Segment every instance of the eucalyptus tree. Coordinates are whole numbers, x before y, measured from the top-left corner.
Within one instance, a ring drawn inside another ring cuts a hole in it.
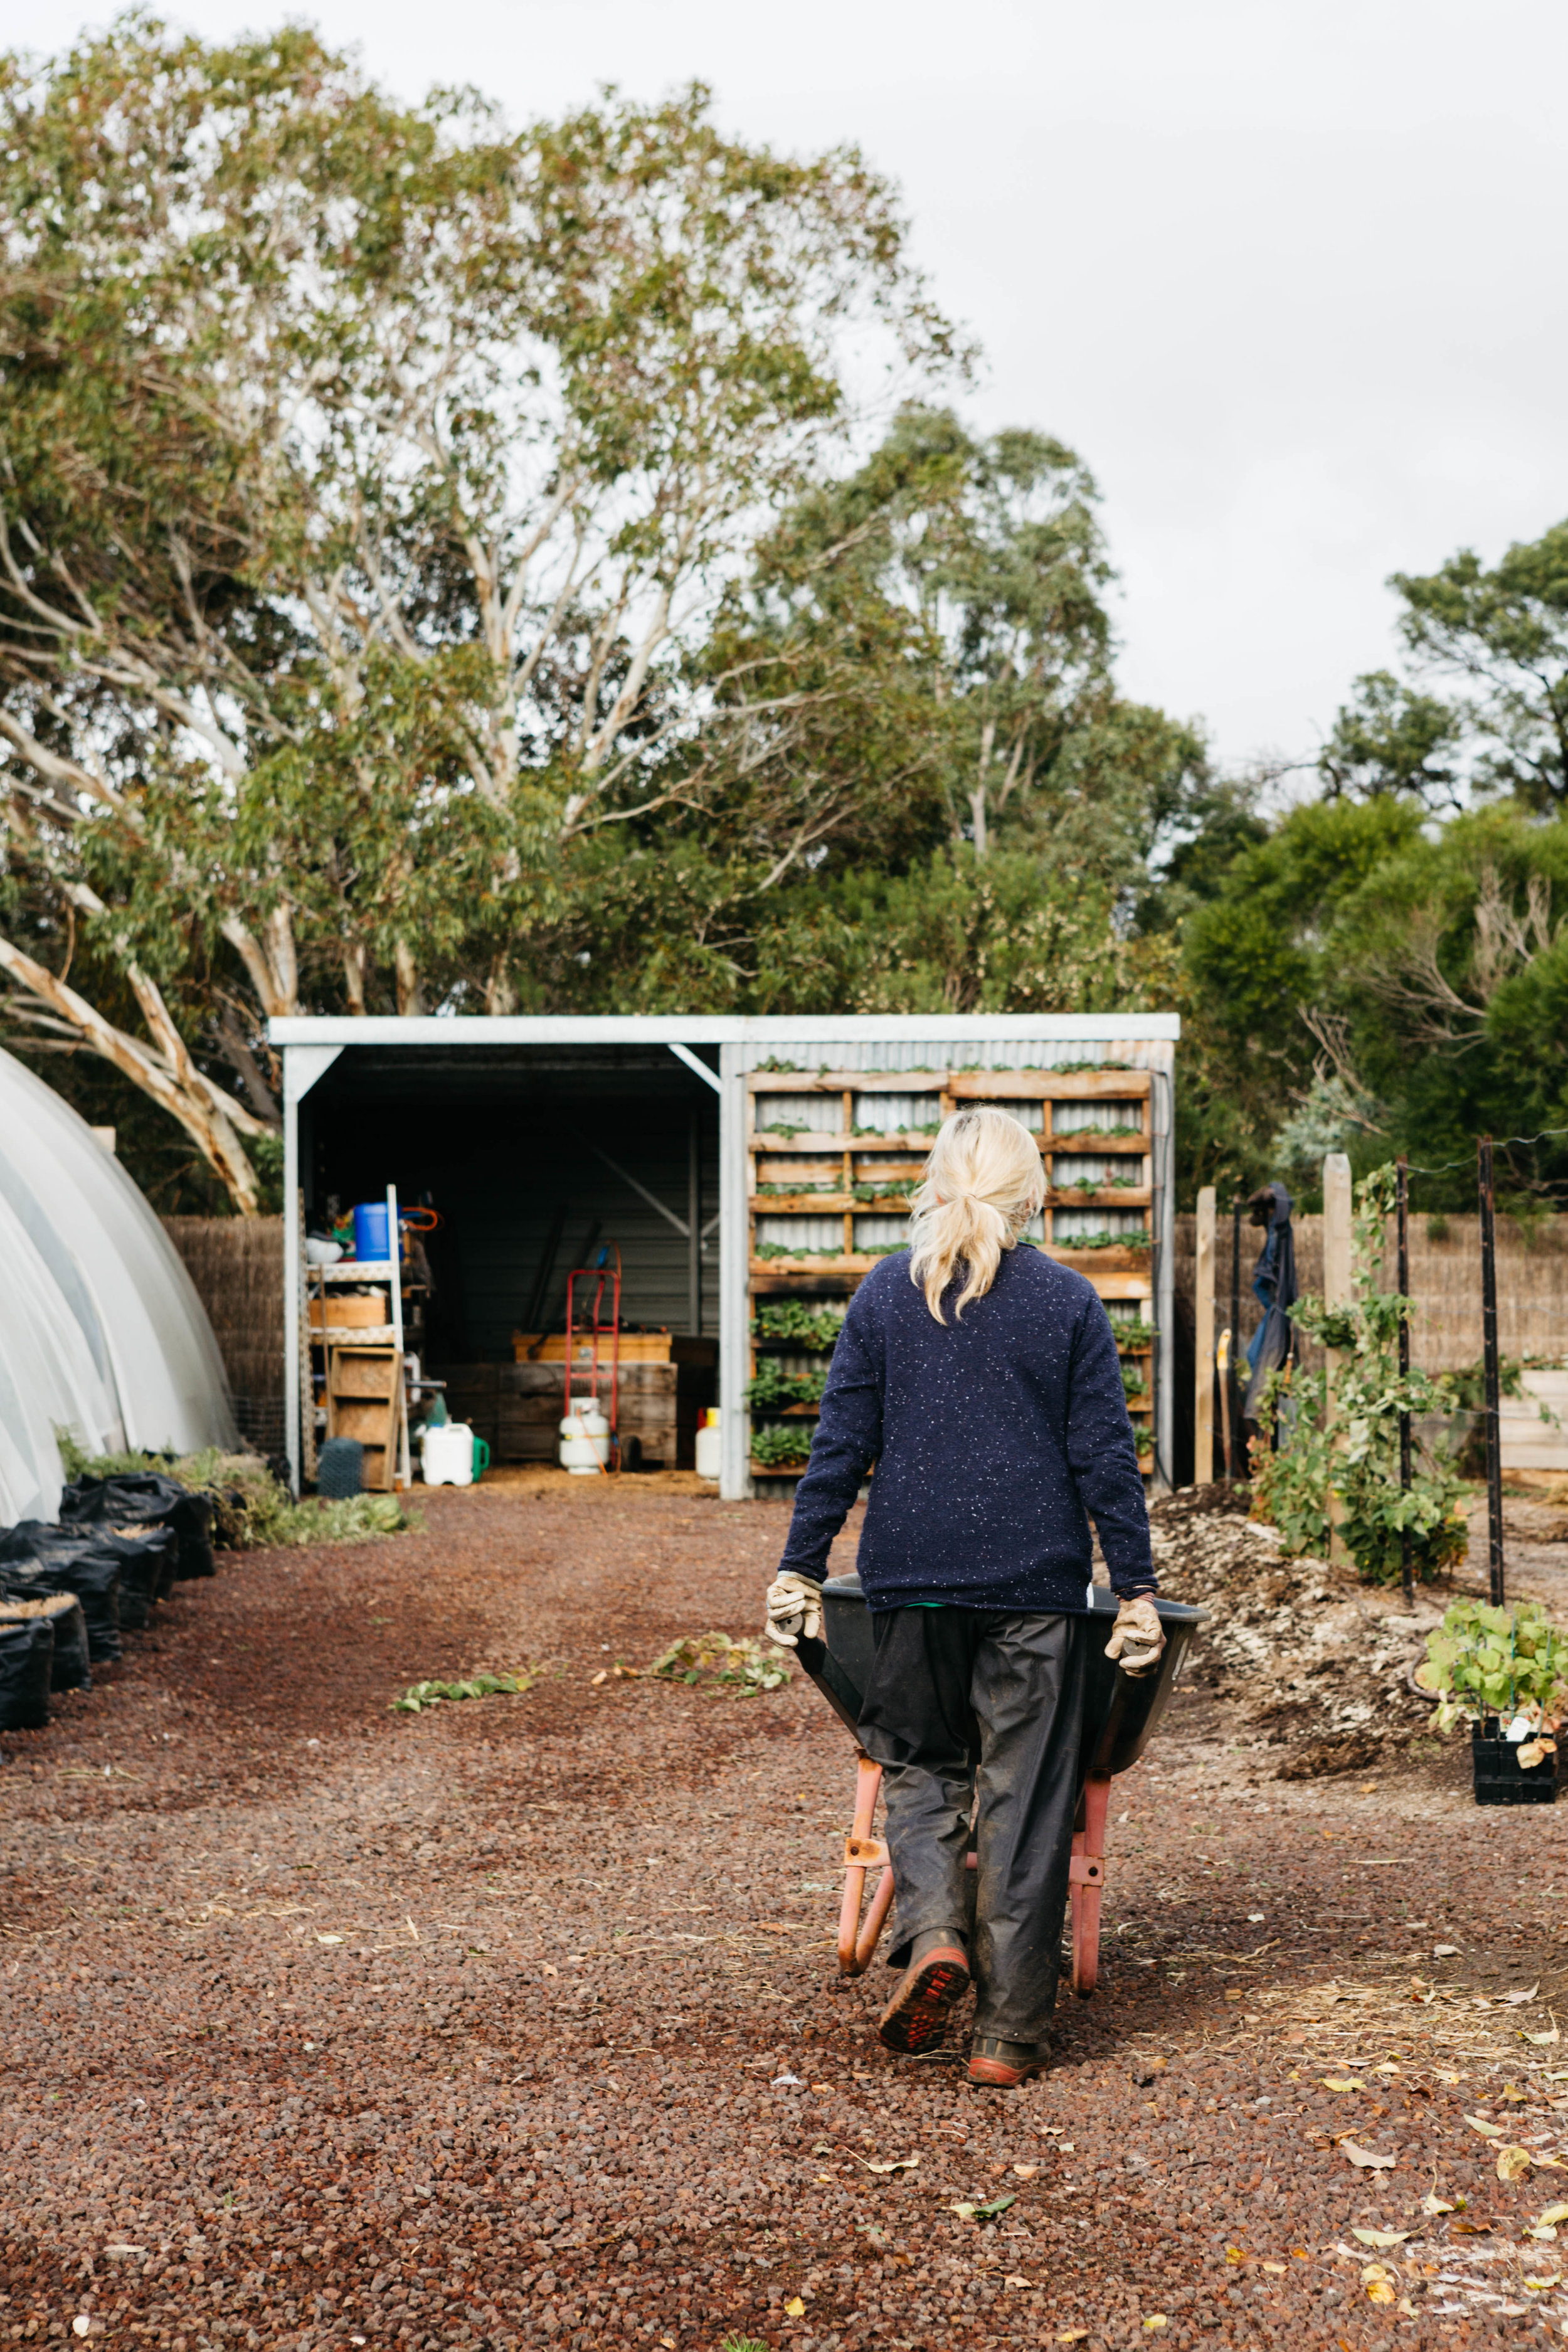
[[[695,764],[716,792],[730,780],[722,747],[801,707],[798,685],[771,698],[689,657],[756,532],[819,471],[822,445],[850,418],[839,350],[846,328],[868,321],[914,368],[958,356],[909,267],[891,192],[848,150],[798,163],[721,137],[700,87],[650,108],[616,99],[517,134],[468,91],[397,107],[304,29],[213,47],[133,15],[41,68],[13,58],[0,70],[0,697],[12,861],[49,883],[132,982],[148,1036],[113,1031],[21,940],[0,947],[13,978],[174,1112],[245,1210],[256,1202],[242,1136],[274,1120],[260,1024],[321,1002],[420,1010],[433,984],[504,1011],[526,982],[531,940],[559,913],[573,845],[680,803]],[[191,982],[193,944],[229,972],[224,1004]],[[241,1076],[249,1105],[211,1075],[215,1056]]]

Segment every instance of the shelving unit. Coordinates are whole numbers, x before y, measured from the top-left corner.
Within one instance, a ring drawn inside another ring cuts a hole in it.
[[[850,1296],[880,1256],[901,1243],[868,1239],[858,1228],[868,1220],[903,1216],[937,1127],[963,1102],[986,1102],[1009,1109],[1037,1129],[1048,1181],[1038,1247],[1085,1274],[1110,1306],[1132,1308],[1135,1323],[1152,1324],[1154,1205],[1151,1075],[1147,1069],[1114,1065],[1086,1070],[754,1072],[747,1076],[746,1153],[751,1346],[747,1376],[756,1377],[758,1355],[803,1354],[786,1343],[758,1342],[753,1328],[758,1305],[772,1297],[832,1298]],[[1128,1397],[1129,1412],[1149,1433],[1144,1471],[1152,1472],[1155,1402],[1152,1340],[1122,1348],[1123,1362],[1139,1366],[1142,1390]],[[1122,1246],[1073,1247],[1075,1221],[1094,1209],[1113,1213],[1126,1226]],[[837,1234],[761,1240],[758,1230],[770,1220],[838,1222]],[[757,1406],[752,1424],[816,1419],[814,1405]],[[751,1457],[752,1478],[798,1478],[805,1463],[767,1464]],[[907,1105],[901,1127],[879,1127],[874,1115],[879,1101]],[[1056,1181],[1064,1162],[1101,1162],[1097,1177]],[[770,1125],[769,1103],[791,1097],[796,1109]],[[1105,1162],[1136,1171],[1131,1181],[1112,1179]],[[908,1113],[928,1102],[931,1116],[914,1121]],[[816,1123],[831,1107],[838,1115],[833,1126]]]
[[[407,1412],[405,1392],[405,1292],[400,1251],[386,1261],[340,1261],[333,1265],[307,1267],[307,1311],[313,1392],[318,1354],[328,1433],[355,1436],[366,1446],[366,1489],[393,1490],[395,1465],[405,1489],[412,1482]],[[387,1187],[388,1236],[400,1235],[396,1188]],[[364,1286],[385,1294],[384,1313],[376,1300],[353,1295]]]

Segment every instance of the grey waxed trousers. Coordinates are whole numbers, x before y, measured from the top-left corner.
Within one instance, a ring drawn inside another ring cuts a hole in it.
[[[1065,1614],[1026,1614],[943,1606],[873,1612],[875,1658],[858,1723],[866,1752],[881,1764],[897,1906],[894,1964],[902,1965],[915,1936],[943,1929],[965,1937],[977,1998],[974,2032],[1033,2045],[1045,2042],[1055,2005],[1076,1806],[1084,1682],[1077,1667],[1078,1619]],[[977,1870],[966,1868],[973,1816]]]

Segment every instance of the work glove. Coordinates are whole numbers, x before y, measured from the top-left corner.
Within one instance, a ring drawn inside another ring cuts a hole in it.
[[[801,1636],[816,1641],[821,1639],[823,1621],[820,1585],[815,1580],[792,1572],[781,1572],[768,1588],[765,1601],[767,1619],[764,1633],[777,1645],[795,1648]]]
[[[1125,1673],[1135,1677],[1149,1674],[1157,1664],[1165,1647],[1165,1638],[1152,1597],[1146,1595],[1120,1601],[1115,1624],[1104,1654],[1121,1664]]]

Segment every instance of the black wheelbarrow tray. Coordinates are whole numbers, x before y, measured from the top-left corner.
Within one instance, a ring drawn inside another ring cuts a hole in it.
[[[1083,1998],[1093,1993],[1097,1977],[1110,1780],[1138,1762],[1170,1699],[1204,1610],[1160,1599],[1156,1602],[1167,1645],[1154,1671],[1132,1677],[1103,1654],[1118,1603],[1112,1592],[1095,1586],[1092,1590],[1093,1612],[1072,1620],[1073,1668],[1085,1681],[1084,1728],[1079,1760],[1079,1791],[1070,1870],[1074,1990]],[[845,1844],[845,1881],[838,1935],[838,1961],[842,1974],[855,1977],[868,1969],[891,1906],[895,1889],[888,1846],[871,1833],[882,1770],[859,1747],[858,1718],[874,1653],[871,1620],[858,1575],[832,1578],[824,1584],[824,1640],[799,1642],[801,1666],[858,1742],[858,1774],[854,1822]],[[881,1871],[868,1905],[864,1900],[868,1872]]]

